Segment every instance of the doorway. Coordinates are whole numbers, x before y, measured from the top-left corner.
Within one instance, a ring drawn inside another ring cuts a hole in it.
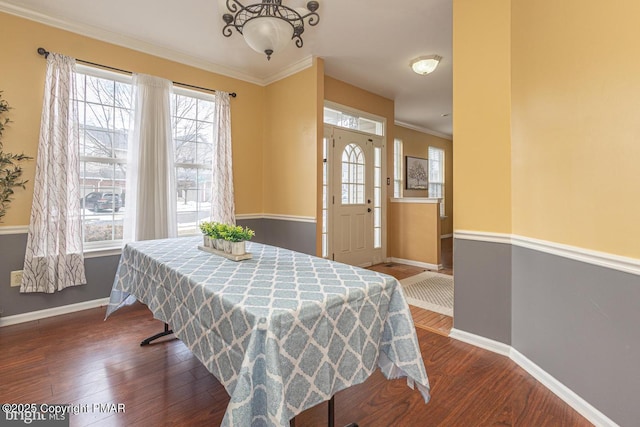
[[[333,260],[353,265],[365,267],[382,262],[386,259],[385,237],[386,213],[385,205],[386,189],[382,181],[385,171],[385,150],[383,137],[362,132],[329,126],[325,126],[325,199],[326,231],[326,256]]]

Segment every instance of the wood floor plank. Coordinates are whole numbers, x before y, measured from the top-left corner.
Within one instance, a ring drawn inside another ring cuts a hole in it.
[[[14,370],[1,365],[0,401],[20,403],[125,403],[125,413],[91,411],[71,416],[71,426],[211,426],[220,424],[229,401],[226,391],[179,340],[172,339],[145,347],[139,347],[140,340],[162,329],[162,323],[154,320],[147,307],[138,304],[119,311],[105,322],[103,309],[94,309],[50,319],[28,327],[17,325],[0,328],[3,363],[11,363]],[[365,427],[412,426],[476,426],[491,425],[514,426],[589,426],[587,421],[508,358],[422,329],[416,329],[431,386],[431,401],[426,405],[417,391],[410,390],[403,379],[387,381],[378,370],[364,383],[336,394],[336,426],[356,422]],[[305,427],[326,426],[327,404],[323,403],[300,414],[296,419],[297,425]],[[25,343],[14,338],[25,332]],[[25,357],[27,347],[29,357],[20,362],[18,357]]]

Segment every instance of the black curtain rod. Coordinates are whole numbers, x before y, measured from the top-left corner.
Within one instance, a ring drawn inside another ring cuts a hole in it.
[[[76,61],[84,64],[91,65],[106,69],[131,75],[133,74],[133,72],[105,65],[83,60],[77,58]],[[173,81],[172,83],[180,86],[212,92],[216,93],[216,90],[184,83]],[[37,53],[45,58],[47,58],[50,52],[40,46],[37,50]],[[237,97],[237,93],[233,92],[229,94],[233,98]]]

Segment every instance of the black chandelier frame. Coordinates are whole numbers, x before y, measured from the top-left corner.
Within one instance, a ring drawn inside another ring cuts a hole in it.
[[[281,19],[290,24],[293,28],[292,40],[295,40],[295,45],[300,49],[303,45],[303,41],[301,37],[305,30],[305,19],[309,26],[316,26],[319,22],[320,18],[317,12],[319,5],[318,1],[309,1],[306,6],[309,13],[303,15],[296,10],[287,6],[283,5],[281,0],[264,0],[260,3],[253,4],[245,6],[238,0],[226,0],[226,4],[227,10],[232,13],[225,13],[222,17],[226,24],[221,31],[225,37],[230,37],[233,33],[233,27],[238,33],[243,34],[244,25],[251,20],[262,17],[272,17]],[[265,51],[269,60],[272,53],[272,49]]]

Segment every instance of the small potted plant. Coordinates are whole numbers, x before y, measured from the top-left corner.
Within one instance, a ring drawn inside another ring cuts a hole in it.
[[[225,251],[225,237],[228,226],[224,223],[214,223],[212,239],[214,239],[214,248],[221,251]]]
[[[213,248],[213,236],[216,222],[203,221],[199,226],[200,229],[203,235],[203,241],[205,247]]]
[[[251,239],[255,234],[255,232],[247,227],[243,228],[242,226],[227,226],[227,228],[224,239],[228,244],[229,248],[229,252],[233,255],[244,255],[246,252],[246,246],[245,242]],[[225,245],[225,252],[227,247]]]

